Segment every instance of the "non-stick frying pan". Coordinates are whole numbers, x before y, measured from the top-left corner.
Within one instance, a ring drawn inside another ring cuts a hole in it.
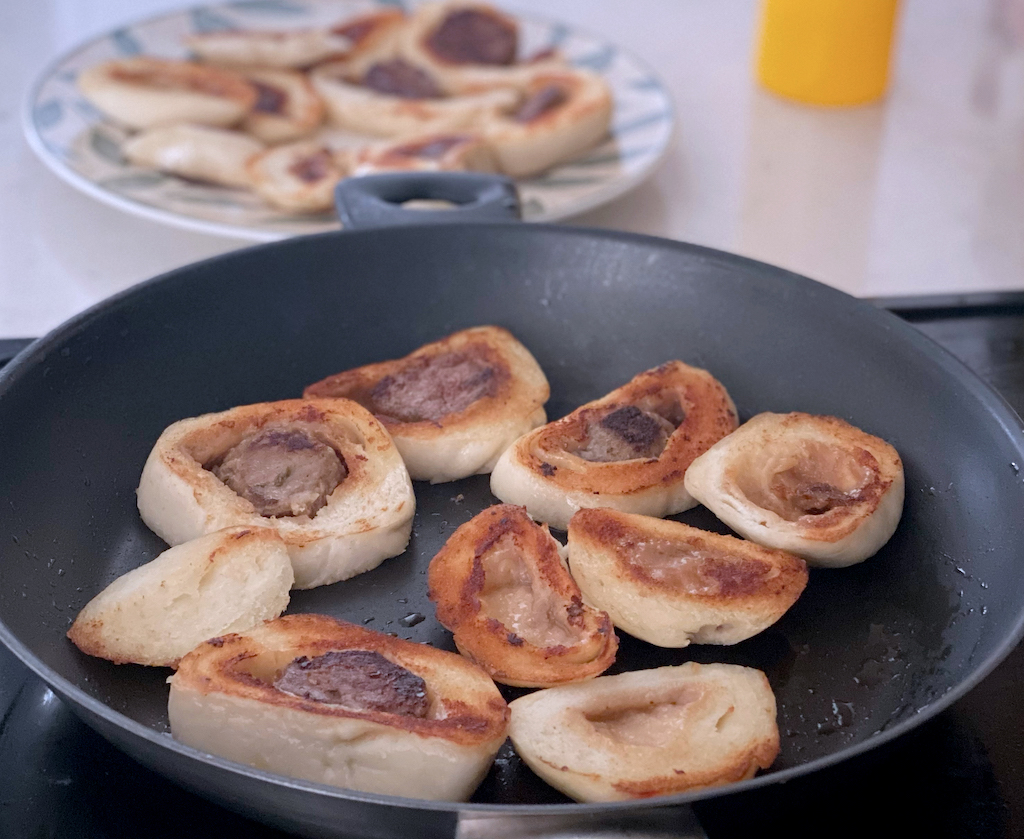
[[[624,636],[614,672],[692,660],[736,662],[764,669],[778,697],[782,751],[773,769],[732,789],[759,787],[807,773],[883,743],[935,714],[975,685],[1016,644],[1024,627],[1024,435],[1021,422],[999,397],[950,355],[889,314],[789,272],[720,252],[636,235],[508,223],[473,223],[352,230],[247,249],[178,270],[107,300],[36,343],[0,373],[0,638],[91,725],[143,764],[231,808],[307,835],[451,835],[459,815],[616,815],[728,792],[714,790],[626,804],[577,805],[538,781],[506,747],[470,805],[433,803],[332,789],[240,766],[180,745],[167,734],[165,670],[115,665],[82,655],[63,635],[79,608],[108,583],[166,547],[140,521],[133,496],[144,460],[161,430],[175,420],[240,404],[298,396],[305,385],[344,368],[399,356],[453,331],[486,322],[506,326],[533,351],[551,381],[550,417],[557,417],[625,382],[639,371],[675,357],[712,371],[729,389],[743,419],[765,410],[834,414],[890,441],[904,457],[907,480],[906,509],[896,535],[876,557],[849,569],[813,571],[806,593],[776,626],[737,646],[662,650]],[[492,502],[486,476],[435,486],[418,484],[414,536],[406,553],[351,581],[293,595],[290,611],[326,613],[452,650],[425,594],[426,565],[453,529]],[[349,225],[408,195],[385,186],[346,204]],[[706,528],[723,528],[699,508],[679,518]],[[499,188],[484,205],[506,208],[509,196]]]

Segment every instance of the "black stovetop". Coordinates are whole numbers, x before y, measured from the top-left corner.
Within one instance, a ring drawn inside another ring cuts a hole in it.
[[[1018,689],[1024,694],[1024,644],[973,691],[943,713],[898,740],[836,766],[784,784],[701,802],[693,806],[709,838],[716,839],[769,831],[795,837],[894,835],[898,832],[931,837],[1024,838],[1024,718]],[[30,837],[105,839],[241,834],[256,839],[285,836],[277,831],[246,820],[183,791],[124,756],[77,719],[48,688],[0,646],[0,839]],[[892,299],[881,301],[951,351],[996,388],[1019,413],[1024,414],[1024,293],[962,297]],[[0,364],[21,342],[0,340]]]

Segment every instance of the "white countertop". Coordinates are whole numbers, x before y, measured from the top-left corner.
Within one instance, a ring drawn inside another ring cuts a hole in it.
[[[643,58],[664,79],[677,105],[678,129],[663,163],[649,180],[629,194],[570,223],[635,231],[708,245],[781,265],[860,296],[899,296],[915,294],[1024,289],[1024,0],[903,0],[890,94],[880,105],[840,110],[818,109],[787,103],[758,89],[752,73],[757,4],[750,0],[518,0],[507,5],[567,22],[609,38]],[[185,231],[131,216],[91,199],[59,180],[34,157],[21,134],[20,110],[30,84],[52,58],[84,39],[130,21],[183,5],[174,0],[12,0],[0,6],[0,338],[39,335],[104,297],[164,271],[248,244],[240,240]]]

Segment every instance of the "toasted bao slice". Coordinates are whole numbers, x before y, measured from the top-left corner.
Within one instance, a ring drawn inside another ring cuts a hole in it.
[[[459,0],[448,2],[432,2],[421,5],[400,35],[399,52],[406,60],[428,69],[446,84],[453,83],[458,79],[460,71],[479,68],[496,69],[512,66],[516,61],[518,52],[519,30],[518,21],[488,4]]]
[[[320,615],[304,614],[283,617],[248,633],[212,639],[185,656],[171,682],[168,710],[173,737],[191,746],[254,767],[305,780],[362,791],[434,800],[466,800],[481,782],[506,736],[509,709],[488,675],[458,655],[400,639]]]
[[[489,472],[503,450],[521,435],[545,422],[544,407],[550,392],[545,375],[529,351],[502,327],[486,326],[467,329],[419,348],[405,358],[373,364],[335,374],[305,388],[306,398],[341,397],[353,399],[372,411],[390,432],[413,479],[438,483]]]
[[[391,137],[427,131],[455,131],[470,128],[487,116],[514,107],[521,95],[510,88],[496,88],[465,95],[450,96],[429,73],[398,58],[373,64],[363,73],[354,72],[348,61],[325,63],[311,73],[312,82],[325,101],[329,119],[335,125],[355,132]]]
[[[235,131],[188,124],[176,124],[147,129],[131,137],[122,146],[122,153],[134,164],[189,178],[232,187],[250,187],[251,183],[246,164],[251,157],[263,151],[264,145],[254,138]]]
[[[581,508],[607,507],[621,511],[661,517],[688,509],[696,503],[683,486],[683,475],[694,458],[737,427],[736,409],[724,387],[707,372],[675,360],[637,375],[627,384],[520,438],[501,455],[491,475],[491,492],[504,502],[524,505],[535,519],[564,530],[573,514]]]
[[[323,121],[325,113],[324,103],[305,75],[294,71],[258,68],[246,68],[242,72],[247,81],[256,88],[258,96],[252,111],[242,123],[242,128],[265,143],[273,144],[291,141],[311,134]]]
[[[724,664],[691,663],[601,677],[589,682],[538,691],[510,702],[511,718],[509,733],[517,753],[538,776],[579,802],[615,801],[672,794],[732,783],[752,777],[760,769],[769,768],[780,750],[775,697],[763,672],[751,668]]]
[[[616,627],[650,643],[664,647],[684,647],[690,644],[735,644],[757,634],[776,622],[796,601],[808,582],[806,562],[793,555],[732,537],[703,531],[677,522],[601,509],[582,509],[573,516],[568,527],[569,567],[587,602],[607,612]]]
[[[801,413],[779,414],[758,414],[695,461],[686,474],[686,489],[720,519],[747,539],[802,556],[811,566],[842,567],[857,563],[875,554],[892,536],[902,515],[904,496],[904,476],[901,458],[892,446],[838,418]]]
[[[237,124],[255,105],[257,97],[255,89],[234,72],[190,62],[151,58],[142,56],[109,61],[86,69],[79,76],[77,82],[79,89],[90,102],[114,120],[136,129],[183,122],[223,127]]]
[[[287,606],[294,575],[287,549],[277,532],[268,528],[234,527],[212,533],[166,550],[155,559],[124,574],[95,596],[81,611],[66,635],[85,653],[119,663],[135,663],[153,666],[176,667],[180,658],[208,638],[231,632],[244,632],[280,615]]]
[[[618,642],[607,614],[584,603],[579,589],[564,564],[558,542],[551,537],[546,526],[535,524],[522,507],[500,505],[488,508],[458,528],[430,563],[428,574],[429,598],[436,603],[438,620],[452,632],[459,651],[487,671],[499,683],[524,687],[543,687],[589,679],[605,671],[614,661]]]
[[[185,38],[186,46],[205,62],[224,65],[301,69],[331,58],[347,54],[353,46],[352,41],[342,33],[328,29],[299,29],[282,31],[272,30],[230,30],[193,34]]]
[[[287,546],[293,565],[296,588],[305,589],[350,578],[403,551],[410,537],[415,501],[408,473],[386,430],[369,412],[350,400],[289,400],[245,406],[176,422],[163,432],[146,461],[137,493],[138,506],[145,524],[172,546],[230,525],[275,528]]]
[[[514,109],[488,119],[483,128],[484,136],[493,149],[501,171],[512,177],[529,177],[576,156],[594,146],[607,135],[612,113],[612,96],[607,83],[599,75],[583,70],[563,69],[533,73],[522,100]]]
[[[394,171],[496,171],[496,166],[491,148],[477,135],[470,133],[429,133],[410,136],[397,141],[374,144],[357,149],[352,155],[351,170],[354,176]]]
[[[333,208],[334,189],[340,180],[348,174],[348,164],[345,156],[336,152],[321,142],[313,140],[302,140],[272,148],[250,158],[245,166],[255,192],[268,203],[283,210],[301,213],[320,212]]]
[[[385,8],[345,20],[334,27],[332,31],[349,39],[351,47],[339,61],[344,61],[349,72],[360,76],[366,72],[372,64],[397,57],[398,45],[400,34],[408,20],[404,12],[396,8]]]

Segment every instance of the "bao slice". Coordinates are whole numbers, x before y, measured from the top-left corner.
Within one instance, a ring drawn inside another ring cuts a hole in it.
[[[357,401],[375,414],[392,436],[413,479],[440,483],[490,471],[501,452],[521,435],[542,424],[546,417],[543,406],[551,392],[545,375],[529,351],[505,329],[485,325],[461,331],[420,348],[404,358],[368,365],[332,375],[304,389],[306,398],[343,397]]]
[[[176,667],[179,659],[208,638],[231,632],[244,632],[280,615],[288,605],[294,575],[286,546],[275,530],[259,527],[232,527],[203,536],[164,551],[157,558],[117,578],[82,609],[67,635],[85,653],[121,663]]]
[[[607,83],[599,75],[585,70],[551,68],[530,72],[523,90],[523,100],[514,107],[486,116],[481,124],[485,139],[492,147],[500,170],[511,177],[531,177],[558,163],[571,159],[594,146],[607,135],[613,108],[612,95]]]
[[[246,167],[248,160],[264,150],[264,144],[241,132],[190,124],[177,124],[153,127],[140,132],[122,144],[122,152],[132,163],[192,179],[233,187],[248,187],[252,183]]]
[[[780,750],[775,697],[763,672],[751,668],[722,664],[690,664],[600,677],[590,682],[538,691],[510,702],[511,718],[509,733],[517,753],[537,775],[567,795],[581,802],[624,800],[679,793],[741,781],[770,766]]]
[[[259,68],[247,68],[240,72],[257,91],[257,99],[251,112],[244,120],[242,128],[265,143],[275,144],[295,140],[310,134],[323,122],[325,111],[324,104],[304,74],[288,70]]]
[[[546,526],[535,524],[523,508],[505,504],[488,508],[457,529],[430,563],[428,574],[429,596],[436,604],[438,621],[452,631],[459,651],[485,669],[499,683],[524,687],[543,687],[593,678],[613,664],[618,642],[607,614],[583,603],[580,590],[564,565],[558,542],[551,537]]]
[[[640,373],[625,385],[520,438],[502,454],[492,472],[491,491],[504,502],[524,505],[534,518],[564,531],[574,513],[581,508],[606,507],[628,512],[661,517],[688,509],[696,503],[683,486],[683,475],[694,458],[737,427],[736,409],[724,387],[707,372],[673,360],[656,368]]]
[[[506,735],[509,710],[491,679],[461,656],[318,615],[305,614],[282,617],[246,634],[211,639],[184,657],[171,681],[168,711],[172,735],[189,746],[262,769],[296,778],[362,791],[434,800],[466,800],[483,779]]]
[[[890,444],[837,418],[800,413],[780,414],[758,414],[695,461],[686,474],[686,489],[732,529],[754,542],[798,554],[813,566],[842,567],[857,563],[875,554],[893,535],[902,514],[904,495],[904,473],[900,456]]]
[[[249,158],[246,164],[246,171],[252,187],[260,197],[270,204],[283,210],[300,213],[325,211],[333,208],[335,188],[339,181],[348,174],[348,162],[340,155],[320,141],[307,139],[274,147]]]
[[[373,144],[354,150],[351,154],[351,174],[355,176],[385,172],[404,171],[497,171],[491,149],[480,137],[472,133],[428,133],[410,136],[399,140]]]
[[[568,526],[568,547],[570,570],[588,603],[607,612],[615,626],[640,639],[662,647],[684,647],[690,644],[735,644],[757,634],[777,621],[795,603],[808,582],[806,562],[793,555],[728,536],[706,532],[681,523],[603,509],[589,509],[576,512]]]
[[[368,570],[404,550],[410,537],[415,501],[408,473],[386,430],[362,406],[347,400],[289,400],[245,406],[176,422],[163,432],[146,461],[138,491],[138,506],[145,524],[172,546],[225,527],[237,525],[275,528],[286,544],[293,564],[296,588],[304,589],[343,580]]]
[[[117,121],[137,129],[182,122],[224,127],[237,123],[251,111],[257,100],[257,91],[240,76],[228,70],[187,62],[140,56],[109,61],[84,69],[77,79],[78,88],[92,104]]]

